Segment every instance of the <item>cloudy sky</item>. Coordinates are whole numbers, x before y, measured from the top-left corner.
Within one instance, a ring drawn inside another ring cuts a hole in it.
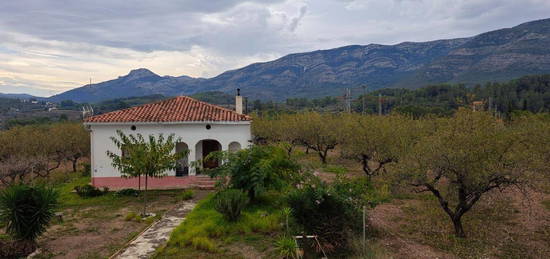
[[[127,74],[130,69],[145,67],[160,75],[211,77],[229,69],[235,69],[253,62],[268,61],[290,53],[332,48],[352,44],[393,44],[405,41],[425,41],[446,38],[465,37],[495,29],[514,26],[527,21],[550,17],[550,1],[546,0],[248,0],[93,0],[19,0],[0,2],[0,92],[18,93],[23,92],[47,97],[85,84],[92,78],[92,82],[100,82]]]

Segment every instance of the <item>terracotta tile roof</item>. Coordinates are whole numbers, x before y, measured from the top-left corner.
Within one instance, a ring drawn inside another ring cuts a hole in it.
[[[83,121],[87,123],[104,123],[127,122],[175,122],[198,121],[228,121],[232,122],[245,121],[250,121],[251,117],[247,115],[239,114],[231,110],[204,102],[185,96],[181,96],[154,103],[134,107],[98,115],[89,117]]]

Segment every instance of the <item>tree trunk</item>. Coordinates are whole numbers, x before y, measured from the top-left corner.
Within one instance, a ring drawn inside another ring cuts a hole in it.
[[[328,150],[323,150],[325,151],[319,151],[318,153],[321,159],[322,164],[327,164],[327,154]]]
[[[145,178],[145,183],[144,200],[143,217],[146,217],[147,213],[146,215],[147,201],[147,193],[148,181],[148,177],[146,173]]]
[[[464,233],[463,227],[461,221],[461,216],[456,217],[456,215],[452,220],[454,226],[455,232],[455,236],[461,238],[466,238],[465,231]]]
[[[77,172],[77,166],[78,158],[71,160],[72,164],[72,168],[74,174],[75,173]]]
[[[141,175],[138,175],[138,191],[142,190],[141,189]]]

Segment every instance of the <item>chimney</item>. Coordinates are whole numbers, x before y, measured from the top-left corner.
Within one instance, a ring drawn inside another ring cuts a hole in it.
[[[235,111],[240,114],[243,114],[243,99],[241,95],[240,94],[240,89],[237,89],[237,94],[235,98]]]

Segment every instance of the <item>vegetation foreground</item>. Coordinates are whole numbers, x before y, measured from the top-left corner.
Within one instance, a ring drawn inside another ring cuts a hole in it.
[[[414,117],[395,114],[381,116],[350,114],[324,114],[312,112],[256,117],[253,124],[255,144],[252,148],[233,153],[221,152],[212,154],[210,158],[226,161],[219,167],[205,172],[218,179],[216,191],[210,194],[196,192],[193,199],[202,200],[181,225],[174,230],[168,243],[157,250],[155,258],[212,257],[247,258],[343,257],[352,258],[408,258],[412,257],[467,258],[545,258],[550,256],[550,156],[550,119],[547,114],[515,114],[503,121],[490,113],[460,109],[451,117]],[[1,225],[0,242],[6,244],[14,241],[42,248],[41,258],[102,258],[110,256],[157,218],[142,219],[143,195],[132,189],[116,192],[89,187],[89,166],[80,167],[86,159],[89,142],[78,142],[86,131],[73,124],[54,124],[46,126],[26,126],[0,132],[0,142],[4,144],[0,157],[3,187],[0,208]],[[179,200],[192,198],[192,192],[170,191],[148,191],[148,210],[160,216]],[[43,221],[33,229],[18,227],[16,217],[25,220],[28,214],[16,212],[10,204],[26,199],[44,208]],[[307,239],[293,237],[305,235],[313,238]],[[64,137],[69,141],[55,141]]]

